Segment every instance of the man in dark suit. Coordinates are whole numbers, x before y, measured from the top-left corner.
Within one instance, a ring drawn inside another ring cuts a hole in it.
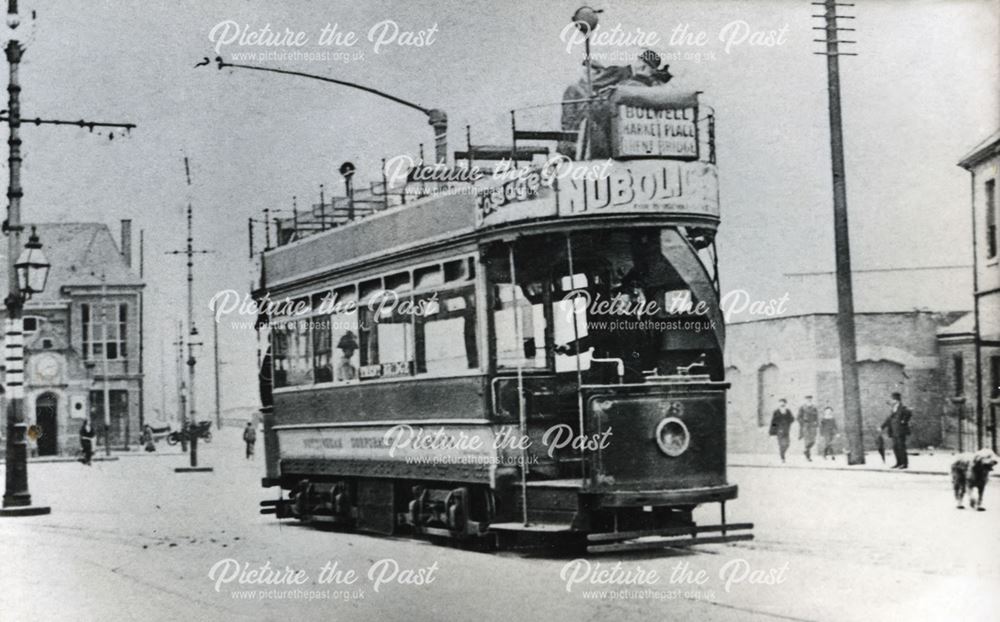
[[[771,436],[777,437],[781,461],[785,463],[785,455],[790,443],[790,430],[791,426],[794,421],[794,417],[791,411],[788,407],[786,399],[780,399],[778,408],[773,413],[769,432]]]
[[[910,433],[910,421],[913,413],[901,401],[901,394],[895,391],[891,396],[891,412],[883,424],[882,429],[887,431],[892,440],[896,463],[892,468],[899,469],[908,469],[908,461],[906,440]]]

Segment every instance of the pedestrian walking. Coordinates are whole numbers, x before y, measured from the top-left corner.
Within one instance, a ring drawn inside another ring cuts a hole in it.
[[[246,445],[246,459],[253,459],[254,455],[254,447],[256,440],[256,430],[252,422],[247,422],[243,435],[243,439]]]
[[[832,407],[828,406],[824,408],[820,421],[819,431],[824,444],[823,453],[824,461],[828,456],[835,461],[835,455],[833,447],[833,443],[837,435],[838,430]]]
[[[89,419],[84,420],[79,433],[80,437],[81,447],[83,454],[82,462],[86,465],[91,465],[94,448],[94,441],[96,434]]]
[[[785,456],[790,443],[790,430],[791,426],[794,421],[794,417],[787,405],[787,400],[780,398],[778,408],[773,412],[769,434],[777,438],[778,442],[779,454],[783,464],[785,461]]]
[[[813,403],[811,394],[805,397],[805,402],[800,408],[798,413],[799,433],[799,439],[803,441],[805,446],[804,453],[808,461],[812,461],[811,454],[811,450],[816,441],[817,431],[819,420],[819,414],[817,408]]]
[[[912,417],[912,411],[901,403],[901,393],[893,392],[889,403],[891,410],[881,429],[886,431],[892,440],[893,451],[895,456],[896,464],[891,468],[898,469],[908,469],[908,461],[906,440],[910,433],[910,421]]]

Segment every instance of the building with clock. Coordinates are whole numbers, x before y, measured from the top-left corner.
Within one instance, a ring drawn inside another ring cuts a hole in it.
[[[29,424],[36,425],[41,434],[32,444],[31,450],[38,455],[73,454],[79,450],[79,429],[89,415],[98,434],[98,448],[103,450],[106,394],[109,407],[106,416],[112,449],[136,444],[142,425],[143,388],[141,312],[143,283],[132,265],[131,222],[124,219],[121,224],[121,238],[118,244],[104,223],[54,223],[37,225],[37,232],[52,266],[45,290],[29,299],[24,308],[25,376],[25,414]]]

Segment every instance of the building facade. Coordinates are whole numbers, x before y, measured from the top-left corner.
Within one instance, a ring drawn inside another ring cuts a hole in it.
[[[1000,130],[981,143],[960,161],[959,165],[970,173],[973,234],[974,305],[971,319],[972,345],[970,355],[973,387],[966,399],[972,406],[976,423],[979,444],[997,450],[997,419],[1000,414],[1000,232],[998,228],[1000,196],[996,185],[1000,176]]]
[[[841,435],[837,442],[838,452],[845,447],[843,394],[836,317],[835,313],[814,313],[805,315],[731,324],[727,329],[726,377],[731,384],[728,400],[729,450],[736,453],[769,453],[776,450],[775,440],[769,436],[770,419],[779,399],[786,398],[794,413],[809,394],[819,408],[832,407]],[[901,392],[903,402],[913,410],[911,447],[943,446],[948,427],[947,412],[937,335],[938,328],[951,324],[962,313],[939,313],[915,310],[907,312],[856,313],[857,359],[864,440],[867,449],[873,449],[881,426],[889,413],[888,403],[893,392]]]
[[[890,394],[898,392],[914,413],[911,447],[968,447],[975,430],[969,423],[969,414],[954,399],[953,351],[962,349],[966,334],[950,335],[949,330],[961,331],[961,319],[971,315],[973,286],[967,264],[860,269],[853,273],[858,377],[863,426],[862,435],[867,449],[873,449],[882,423],[889,413]],[[845,451],[843,394],[836,315],[836,282],[832,272],[786,273],[784,295],[788,301],[786,312],[774,318],[737,317],[728,324],[725,358],[730,389],[728,399],[728,445],[731,452],[766,453],[776,452],[775,440],[769,436],[770,417],[782,397],[795,412],[809,394],[820,409],[831,406],[841,435],[834,444],[837,451]],[[959,441],[962,428],[967,434]]]
[[[107,412],[108,434],[112,448],[122,448],[137,441],[142,425],[143,386],[141,313],[143,283],[131,266],[131,222],[122,220],[120,248],[106,225],[98,223],[58,223],[37,225],[37,232],[52,266],[45,291],[32,297],[24,307],[25,375],[25,415],[29,425],[37,425],[41,435],[33,442],[30,450],[38,455],[72,454],[80,450],[79,429],[89,415],[98,434],[98,448],[104,448],[105,394],[109,407]]]

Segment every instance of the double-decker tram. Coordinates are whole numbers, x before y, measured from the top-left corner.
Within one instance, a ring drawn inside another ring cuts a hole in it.
[[[269,338],[263,371],[266,487],[279,487],[277,498],[262,501],[263,513],[380,534],[411,533],[499,546],[567,542],[598,552],[746,539],[753,525],[726,523],[724,504],[738,493],[726,476],[726,388],[714,238],[720,221],[712,119],[696,94],[666,86],[623,86],[587,103],[590,126],[591,157],[546,159],[546,150],[533,145],[534,162],[423,196],[355,194],[326,204],[281,225],[278,246],[263,253],[261,300]],[[523,154],[517,142],[583,139],[588,129],[576,133],[514,130],[513,157]],[[719,504],[721,520],[709,526],[694,523],[693,509],[707,503]],[[471,163],[481,155],[472,144],[462,156]]]

